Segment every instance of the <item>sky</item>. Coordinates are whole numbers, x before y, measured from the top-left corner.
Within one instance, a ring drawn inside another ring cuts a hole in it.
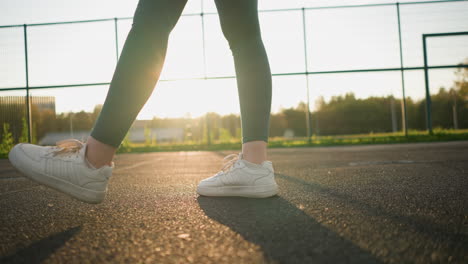
[[[395,6],[325,9],[307,10],[305,14],[307,57],[307,67],[310,72],[360,69],[400,67],[397,19]],[[160,81],[137,119],[150,119],[154,116],[161,117],[199,116],[209,111],[222,114],[239,113],[239,104],[235,79],[163,81],[169,79],[192,78],[203,77],[203,48],[201,22],[201,16],[182,16],[171,35],[166,61]],[[28,53],[30,86],[59,85],[110,82],[116,62],[114,21],[105,22],[28,27]],[[122,17],[132,17],[137,0],[67,0],[0,0],[0,25],[24,24]],[[423,66],[421,34],[430,33],[468,31],[468,1],[452,3],[438,3],[401,6],[403,58],[405,68]],[[302,72],[306,70],[303,34],[302,12],[298,11],[280,11],[276,12],[260,12],[262,35],[269,58],[273,74]],[[359,98],[393,95],[402,98],[401,72],[374,72],[370,73],[321,74],[308,75],[309,97],[313,111],[317,99],[322,96],[326,99],[352,91]],[[24,95],[24,91],[2,92],[1,88],[25,86],[23,27],[0,29],[0,95]],[[221,32],[218,16],[214,14],[205,15],[206,74],[210,77],[234,76],[234,65],[228,45]],[[83,87],[33,90],[30,94],[39,96],[46,95],[55,96],[57,112],[91,111],[95,105],[104,103],[108,85]],[[272,111],[277,112],[282,108],[295,106],[301,101],[307,101],[307,77],[303,75],[273,77]],[[428,39],[429,65],[457,64],[468,57],[468,36]],[[355,1],[323,0],[309,1],[259,0],[259,10],[373,3],[392,3],[396,1]],[[418,100],[424,96],[424,76],[422,71],[405,71],[406,95]],[[435,92],[442,86],[450,88],[454,79],[453,70],[430,70],[430,91]],[[213,2],[189,0],[183,14],[198,13],[202,7],[205,12],[216,12]],[[118,42],[120,51],[131,26],[131,19],[118,21]]]

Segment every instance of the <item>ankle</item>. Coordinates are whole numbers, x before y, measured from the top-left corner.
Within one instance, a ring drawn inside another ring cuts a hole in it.
[[[91,137],[89,137],[87,141],[87,147],[85,156],[86,160],[92,167],[96,168],[100,168],[104,166],[111,166],[114,155],[117,149],[113,147],[103,143]]]
[[[262,164],[263,161],[267,160],[267,143],[263,141],[249,141],[251,142],[247,142],[242,145],[242,157],[249,162],[257,164]]]

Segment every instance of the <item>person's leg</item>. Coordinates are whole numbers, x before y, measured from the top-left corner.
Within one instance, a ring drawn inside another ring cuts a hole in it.
[[[151,94],[160,76],[166,53],[169,34],[179,19],[187,0],[140,0],[136,9],[131,30],[128,35],[117,64],[103,108],[95,124],[90,137],[87,142],[87,158],[90,163],[97,168],[111,163],[114,154],[143,106]]]
[[[94,203],[102,202],[107,192],[107,186],[113,170],[112,158],[136,116],[150,95],[159,77],[165,56],[168,38],[170,32],[178,20],[187,0],[140,0],[135,13],[132,27],[126,41],[120,58],[117,65],[103,109],[86,144],[76,140],[66,140],[57,142],[57,146],[40,146],[25,143],[17,144],[9,153],[9,159],[12,165],[29,178],[41,184],[55,189],[85,202]]]
[[[222,31],[228,42],[234,58],[241,113],[242,137],[242,152],[237,155],[233,154],[229,155],[224,158],[226,162],[221,171],[210,177],[201,181],[197,187],[197,193],[206,196],[236,196],[256,198],[264,198],[273,196],[278,193],[278,187],[275,178],[274,169],[271,161],[266,160],[272,92],[271,74],[267,55],[261,37],[256,0],[215,0],[221,23]]]
[[[240,103],[242,134],[242,150],[243,158],[250,162],[260,164],[267,159],[266,154],[268,139],[271,106],[272,88],[271,73],[266,52],[262,41],[258,17],[257,0],[215,0],[220,20],[223,33],[229,43],[234,59]]]

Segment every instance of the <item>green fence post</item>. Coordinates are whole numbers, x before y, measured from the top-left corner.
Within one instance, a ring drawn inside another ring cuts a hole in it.
[[[401,73],[402,93],[402,129],[404,132],[405,136],[408,136],[408,132],[407,111],[406,101],[405,88],[404,67],[403,58],[402,41],[401,24],[400,13],[399,4],[397,1],[396,5],[397,15],[398,25],[399,47]]]
[[[27,25],[25,24],[23,25],[24,39],[25,63],[25,69],[26,89],[26,116],[28,128],[28,142],[32,144],[32,123],[31,106],[29,90],[29,80],[28,59],[28,51],[27,30]]]
[[[303,32],[303,36],[304,56],[305,69],[306,81],[306,93],[307,97],[306,103],[307,101],[306,122],[306,131],[309,145],[310,143],[311,145],[311,130],[310,115],[310,111],[309,80],[308,76],[309,72],[308,70],[307,51],[306,28],[305,9],[306,8],[302,8],[302,12]]]
[[[429,134],[433,134],[432,126],[431,105],[431,100],[429,88],[429,83],[428,68],[427,57],[426,36],[424,33],[422,37],[423,41],[423,47],[424,67],[425,86],[426,100],[426,124]]]

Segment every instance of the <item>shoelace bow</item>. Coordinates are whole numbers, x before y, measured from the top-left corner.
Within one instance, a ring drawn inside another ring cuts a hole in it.
[[[78,154],[80,150],[84,147],[84,143],[78,140],[74,139],[65,139],[67,140],[58,141],[56,144],[56,148],[59,148],[57,149],[52,152],[54,156],[61,155],[65,155]]]
[[[232,166],[234,166],[236,162],[240,160],[240,154],[231,154],[226,156],[222,159],[225,161],[221,170],[221,171],[225,172],[229,170]]]

